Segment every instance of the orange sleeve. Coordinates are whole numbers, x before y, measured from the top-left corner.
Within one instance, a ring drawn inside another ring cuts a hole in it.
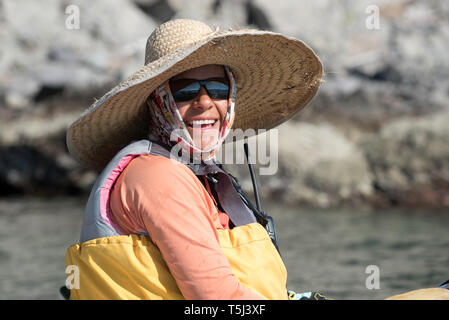
[[[111,196],[111,208],[114,222],[128,232],[136,232],[140,229],[145,229],[161,252],[185,299],[264,299],[238,282],[232,271],[228,261],[222,252],[218,240],[218,234],[216,229],[221,227],[216,207],[203,186],[190,169],[176,161],[157,156],[147,155],[134,158],[118,179]]]

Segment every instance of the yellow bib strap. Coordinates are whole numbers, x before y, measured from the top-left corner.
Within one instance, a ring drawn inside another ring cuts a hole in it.
[[[288,298],[286,286],[287,276],[287,272],[283,262],[278,252],[264,227],[258,223],[254,223],[243,226],[237,227],[231,229],[218,229],[220,245],[223,251],[230,263],[233,271],[240,283],[258,293],[267,299],[274,300],[283,300]]]

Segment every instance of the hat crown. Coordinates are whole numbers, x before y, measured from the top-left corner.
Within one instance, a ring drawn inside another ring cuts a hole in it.
[[[203,22],[187,19],[175,19],[167,22],[161,25],[152,32],[147,41],[145,56],[145,65],[154,61],[176,50],[193,44],[198,41],[202,40],[213,32],[211,28]]]

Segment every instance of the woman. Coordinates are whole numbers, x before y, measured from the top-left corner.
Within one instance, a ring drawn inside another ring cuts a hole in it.
[[[79,268],[80,286],[71,289],[71,299],[287,299],[285,267],[265,228],[266,221],[240,196],[235,180],[220,167],[214,157],[231,129],[270,129],[287,120],[304,107],[317,92],[323,72],[322,64],[312,50],[300,41],[270,32],[254,30],[214,31],[199,21],[180,19],[167,22],[158,27],[148,39],[144,67],[105,95],[70,126],[67,136],[68,150],[82,163],[102,171],[92,191],[86,208],[80,242],[67,250],[66,263]]]

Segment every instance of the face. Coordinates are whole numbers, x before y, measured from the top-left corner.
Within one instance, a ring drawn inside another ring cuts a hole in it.
[[[210,97],[205,87],[202,85],[195,98],[188,101],[180,101],[176,102],[180,114],[196,146],[203,150],[211,149],[216,143],[228,109],[228,99],[214,98]],[[177,89],[175,83],[184,83],[188,80],[192,80],[223,79],[228,79],[223,66],[215,65],[208,65],[189,70],[177,75],[171,79],[171,85],[172,91]]]

